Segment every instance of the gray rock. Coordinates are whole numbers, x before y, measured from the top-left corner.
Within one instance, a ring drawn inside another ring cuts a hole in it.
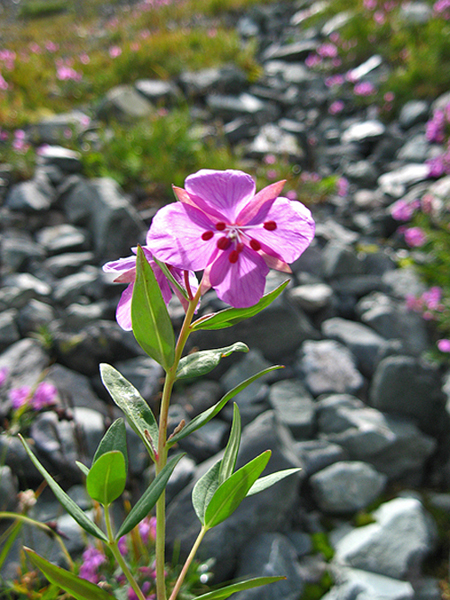
[[[351,247],[338,242],[330,241],[326,246],[323,252],[322,258],[323,262],[323,272],[326,277],[331,279],[336,277],[361,274],[363,269],[362,263],[357,257],[354,251]]]
[[[286,580],[269,585],[240,592],[236,594],[236,600],[277,600],[281,598],[285,600],[297,600],[303,591],[304,581],[298,567],[296,550],[287,537],[279,533],[262,533],[243,546],[236,575],[240,579],[246,579],[252,576],[269,576],[281,573],[285,574]]]
[[[370,76],[370,79],[373,79],[373,73],[379,71],[383,63],[383,59],[381,55],[373,55],[363,63],[358,66],[350,71],[349,76],[350,80],[355,82],[367,77]]]
[[[320,438],[339,445],[346,450],[350,459],[364,461],[373,465],[379,472],[384,473],[393,481],[398,480],[406,481],[416,484],[421,481],[424,465],[436,448],[436,440],[422,433],[409,419],[395,417],[366,406],[358,399],[348,395],[332,395],[319,401],[317,408],[318,414],[318,426]]]
[[[413,355],[420,356],[428,347],[429,343],[428,334],[425,322],[421,315],[407,310],[404,303],[382,293],[375,292],[361,299],[356,306],[356,310],[362,322],[369,326],[381,336],[387,340],[400,339],[405,351]]]
[[[52,255],[79,251],[87,249],[89,243],[87,233],[85,230],[79,228],[69,224],[62,224],[60,225],[47,227],[40,230],[36,236],[38,241],[48,253]]]
[[[304,378],[305,383],[314,397],[324,393],[354,393],[363,386],[363,377],[356,368],[354,355],[343,345],[333,340],[325,340],[323,341],[307,341],[303,344],[300,355],[296,365],[299,372]]]
[[[126,256],[130,254],[130,248],[142,239],[145,226],[142,220],[123,194],[115,181],[109,178],[101,178],[88,181],[79,178],[62,198],[63,209],[69,221],[76,224],[87,226],[91,235],[96,258],[99,262],[113,259],[119,256]]]
[[[171,81],[166,81],[150,79],[142,79],[135,82],[134,86],[138,92],[155,105],[170,105],[180,100],[181,93],[178,87]]]
[[[187,71],[180,74],[179,82],[188,97],[197,98],[204,96],[211,93],[230,94],[241,92],[246,83],[246,77],[244,72],[234,65],[228,65],[221,68],[209,68],[194,72]]]
[[[31,334],[35,334],[44,330],[48,331],[56,316],[55,311],[50,304],[36,299],[32,299],[18,312],[17,324],[22,337],[26,337]]]
[[[3,465],[0,468],[0,510],[5,511],[13,511],[17,509],[18,482],[16,477],[9,466]]]
[[[54,115],[43,119],[29,128],[29,134],[34,143],[39,144],[61,144],[65,133],[68,129],[74,130],[75,134],[80,134],[89,126],[90,120],[86,114],[79,110],[74,110],[70,112]]]
[[[317,48],[318,44],[314,41],[307,40],[307,41],[294,42],[290,44],[282,45],[274,44],[268,47],[264,52],[262,56],[263,63],[269,60],[280,60],[288,62],[293,62],[304,61],[310,53],[314,52]]]
[[[356,528],[340,539],[336,546],[335,560],[340,563],[396,579],[412,579],[420,576],[422,562],[432,551],[435,546],[437,532],[435,523],[417,498],[400,497],[383,504],[372,514],[376,522],[363,527]]]
[[[60,278],[77,273],[82,268],[94,262],[94,254],[91,252],[69,252],[62,254],[58,254],[49,258],[43,263],[43,267],[51,273],[55,278]]]
[[[394,198],[400,198],[405,195],[408,187],[419,182],[427,179],[429,174],[429,169],[428,165],[421,163],[410,163],[393,171],[385,173],[378,178],[378,184],[383,192],[384,193]]]
[[[221,117],[227,120],[232,120],[239,116],[243,116],[247,115],[252,117],[260,124],[270,121],[273,117],[273,108],[268,102],[261,100],[255,96],[245,92],[237,96],[213,94],[207,96],[207,105],[213,114]]]
[[[22,211],[28,213],[41,212],[48,211],[53,204],[56,198],[55,190],[52,187],[48,179],[44,177],[40,177],[13,185],[10,189],[6,197],[5,204],[8,208],[14,211]]]
[[[419,278],[417,272],[411,268],[406,268],[402,269],[394,269],[383,274],[382,279],[387,288],[387,292],[396,298],[405,299],[407,295],[419,296],[424,292],[426,288],[423,282]]]
[[[340,446],[322,439],[313,439],[315,440],[300,441],[295,443],[293,450],[303,465],[303,471],[306,476],[310,476],[319,471],[339,461],[345,461],[348,457],[348,453]]]
[[[355,123],[352,125],[342,133],[341,140],[344,143],[353,143],[355,142],[364,144],[376,142],[382,137],[385,132],[385,126],[380,121],[373,120]]]
[[[20,335],[17,324],[17,319],[18,313],[17,309],[11,309],[0,312],[0,351],[6,350],[6,348],[20,339]]]
[[[101,102],[97,110],[97,116],[101,119],[108,121],[112,119],[127,121],[147,117],[154,111],[153,105],[131,86],[127,85],[119,85],[109,90]]]
[[[416,1],[412,1],[406,3],[401,6],[399,17],[407,23],[416,24],[424,24],[428,22],[433,16],[432,7],[424,2]]]
[[[40,149],[39,156],[40,162],[44,165],[54,165],[66,173],[77,173],[82,170],[81,153],[60,146],[52,145],[45,145]]]
[[[92,297],[95,293],[94,288],[98,285],[99,275],[99,269],[93,266],[87,266],[78,272],[67,276],[57,281],[54,287],[53,298],[59,304],[66,306],[76,301],[81,297],[86,296]]]
[[[43,248],[38,244],[34,242],[30,234],[20,230],[13,229],[2,232],[1,248],[2,254],[2,262],[1,269],[3,274],[6,274],[24,270],[29,267],[30,262],[34,260],[41,261],[45,256]]]
[[[161,385],[161,379],[163,376],[163,368],[154,360],[147,356],[141,356],[125,361],[114,363],[114,367],[129,381],[135,386],[145,400],[149,401],[154,401],[156,395],[160,389]]]
[[[344,167],[344,175],[352,182],[361,187],[371,187],[375,185],[378,178],[379,172],[376,166],[372,161],[366,160],[359,160],[354,162],[348,162]]]
[[[315,283],[297,286],[288,290],[287,295],[290,301],[296,306],[298,306],[307,313],[314,313],[330,305],[333,295],[333,291],[331,287],[324,283]]]
[[[407,140],[397,153],[397,158],[406,162],[417,162],[425,161],[428,157],[430,149],[430,145],[424,134],[418,134]]]
[[[341,568],[335,569],[333,571],[337,585],[331,589],[328,593],[323,596],[322,600],[415,600],[414,589],[410,583],[358,569]]]
[[[375,372],[370,389],[370,399],[372,406],[380,410],[407,416],[415,420],[424,432],[435,436],[442,431],[448,429],[448,423],[445,417],[445,396],[441,390],[441,385],[437,373],[433,370],[422,365],[419,360],[408,356],[389,356],[380,362]]]
[[[387,481],[386,475],[377,472],[372,466],[362,462],[341,461],[333,464],[314,474],[309,481],[315,500],[322,511],[335,514],[348,514],[363,509],[375,500],[382,493]]]
[[[310,70],[302,63],[290,63],[279,60],[272,60],[264,63],[264,71],[266,75],[270,77],[279,76],[287,83],[296,85],[302,88],[306,86],[314,77]]]
[[[92,459],[103,436],[106,431],[105,418],[101,413],[91,408],[83,407],[75,407],[73,410],[74,421],[76,425],[78,438],[82,446],[79,454],[87,459],[87,466],[90,468]]]
[[[358,366],[363,374],[369,377],[373,375],[379,355],[387,347],[386,340],[365,325],[345,319],[337,317],[322,322],[322,331],[325,336],[336,340],[344,344],[352,353],[356,358]]]
[[[315,411],[313,399],[302,383],[297,380],[283,380],[272,385],[270,388],[268,400],[270,405],[273,409],[279,422],[288,427],[295,439],[307,439],[313,435],[315,427]]]
[[[48,366],[50,362],[49,356],[42,346],[36,339],[26,338],[15,343],[0,355],[0,369],[6,368],[8,372],[8,379],[6,384],[4,384],[0,390],[1,395],[6,394],[10,388],[26,385],[34,386],[40,377],[42,373]]]
[[[183,456],[177,464],[172,474],[166,487],[166,500],[169,504],[176,496],[179,493],[188,485],[195,475],[196,464],[192,459],[187,456]]]
[[[91,384],[89,378],[85,375],[71,370],[58,363],[53,363],[48,371],[45,380],[54,384],[57,388],[62,406],[69,409],[80,408],[89,408],[105,416],[109,413],[108,408],[104,402],[102,402],[94,392]]]
[[[298,474],[283,480],[274,486],[244,500],[231,517],[210,531],[205,538],[199,551],[199,558],[216,558],[214,570],[217,580],[222,581],[230,576],[235,568],[238,557],[246,543],[250,541],[255,535],[266,532],[278,531],[289,521],[291,513],[297,501]],[[297,458],[292,453],[293,441],[287,429],[276,423],[273,412],[269,411],[260,416],[244,429],[241,444],[237,469],[268,448],[272,448],[272,456],[264,475],[281,469],[300,466]],[[167,540],[170,547],[179,540],[182,555],[187,555],[200,529],[199,521],[193,510],[190,496],[193,483],[180,493],[169,505],[167,516]],[[214,457],[197,468],[195,481],[217,461],[218,457]]]
[[[253,158],[262,158],[268,154],[281,155],[297,162],[305,160],[305,153],[299,145],[295,136],[290,133],[283,131],[279,126],[269,123],[262,127],[259,133],[249,145],[247,149],[248,155]]]
[[[399,115],[399,121],[403,129],[409,129],[415,125],[427,121],[429,110],[429,103],[423,100],[410,100],[403,105]]]
[[[109,316],[109,311],[107,311],[107,304],[99,302],[101,303],[82,304],[76,303],[71,304],[66,308],[64,324],[68,329],[75,330],[81,329],[85,327]],[[85,300],[84,296],[79,300]]]

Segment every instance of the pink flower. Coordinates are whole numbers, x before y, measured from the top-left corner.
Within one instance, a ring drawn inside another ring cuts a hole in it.
[[[412,202],[408,202],[402,199],[400,199],[393,204],[390,208],[391,215],[395,220],[402,221],[406,221],[410,220],[413,215],[415,211],[416,205]]]
[[[150,539],[155,541],[156,537],[156,517],[147,517],[141,521],[138,526],[139,533],[143,543],[147,545]]]
[[[318,65],[322,62],[322,58],[316,54],[310,54],[305,60],[305,64],[308,68],[312,68]]]
[[[343,197],[347,195],[349,187],[349,183],[347,179],[344,177],[340,177],[337,182],[336,184],[336,188],[338,196]]]
[[[368,10],[375,10],[375,9],[377,6],[377,0],[364,0],[363,3],[364,8],[365,8]]]
[[[344,83],[344,79],[343,75],[338,74],[327,77],[325,80],[325,85],[328,87],[333,87],[342,85]]]
[[[438,348],[441,352],[450,353],[450,339],[448,339],[444,338],[437,341],[437,346]]]
[[[79,577],[87,580],[93,583],[97,583],[99,578],[98,577],[98,570],[100,566],[106,562],[106,558],[104,554],[92,545],[89,545],[82,555],[83,562],[80,568],[79,573]]]
[[[111,46],[113,47],[109,48],[109,54],[111,58],[116,58],[122,54],[122,49],[118,46]]]
[[[426,306],[428,310],[441,310],[442,308],[441,302],[442,296],[442,289],[438,286],[433,286],[422,294],[422,300]]]
[[[58,391],[56,387],[52,384],[48,382],[43,381],[38,385],[31,401],[33,409],[37,411],[45,407],[54,405],[57,400]]]
[[[355,85],[353,91],[355,95],[364,96],[368,96],[373,94],[377,91],[376,90],[373,84],[369,82],[360,82]]]
[[[344,109],[344,102],[340,100],[335,100],[337,101],[332,102],[328,109],[329,114],[333,115],[338,114]]]
[[[204,270],[203,289],[214,288],[219,298],[234,307],[248,307],[257,303],[264,293],[265,280],[270,268],[291,272],[288,263],[296,260],[309,245],[314,235],[315,226],[310,211],[300,203],[279,196],[285,181],[272,184],[255,194],[255,183],[252,177],[241,171],[232,170],[220,171],[204,169],[188,177],[185,182],[185,189],[173,188],[179,202],[163,207],[154,217],[146,242],[157,258],[180,269],[197,271]]]
[[[381,11],[376,11],[373,16],[374,19],[377,24],[381,25],[385,23],[386,19],[386,15]]]
[[[136,275],[136,256],[131,256],[106,263],[103,267],[103,271],[108,272],[114,272],[118,275],[113,281],[117,283],[127,283],[128,285],[122,294],[116,310],[116,319],[119,325],[125,330],[132,330],[131,313],[131,306],[132,296]],[[160,287],[163,298],[166,304],[168,304],[172,296],[171,288],[167,279],[162,271],[153,260],[153,256],[148,247],[144,246],[142,248],[147,259],[154,272],[157,281]],[[171,273],[178,283],[184,284],[184,275],[182,271],[169,267]],[[194,274],[190,272],[189,277],[189,284],[193,294],[197,289],[197,281]],[[186,306],[186,301],[180,294],[178,290],[174,290],[177,295],[184,306]],[[135,248],[132,252],[136,252]]]
[[[0,72],[0,90],[7,90],[9,87],[9,85],[1,74]]]
[[[426,243],[427,239],[425,232],[419,227],[413,227],[405,229],[404,234],[405,240],[407,244],[411,247],[421,247]]]
[[[265,164],[272,165],[276,163],[276,156],[272,154],[267,154],[264,158],[263,160]]]
[[[8,377],[9,370],[8,367],[4,367],[0,368],[0,387],[3,386],[6,381]]]
[[[321,57],[326,58],[333,58],[337,56],[338,52],[337,48],[334,44],[330,43],[325,43],[323,44],[317,48],[317,52]]]
[[[395,94],[392,92],[386,92],[383,97],[385,101],[386,102],[390,103],[394,101],[395,97]]]
[[[29,402],[31,395],[31,390],[30,386],[22,386],[18,388],[11,389],[9,393],[9,397],[11,401],[13,410],[16,410]]]

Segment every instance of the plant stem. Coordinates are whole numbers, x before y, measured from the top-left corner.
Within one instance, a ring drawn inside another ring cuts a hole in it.
[[[108,544],[114,557],[138,598],[141,600],[146,600],[144,595],[132,574],[126,562],[119,551],[118,545],[114,538],[109,510],[109,506],[104,506],[105,521],[108,538]]]
[[[167,463],[167,438],[168,416],[171,395],[174,384],[176,380],[176,373],[181,356],[188,338],[191,331],[190,327],[194,313],[199,301],[201,294],[201,286],[199,286],[196,294],[190,301],[176,345],[174,364],[167,372],[162,394],[160,413],[157,458],[155,466],[157,476]],[[165,492],[163,492],[157,502],[156,507],[156,539],[155,543],[156,565],[156,578],[157,600],[166,600],[165,573]]]
[[[195,541],[189,555],[186,560],[181,572],[177,580],[170,596],[169,600],[175,600],[179,592],[188,570],[191,563],[194,558],[196,553],[205,534],[209,530],[203,525]]]

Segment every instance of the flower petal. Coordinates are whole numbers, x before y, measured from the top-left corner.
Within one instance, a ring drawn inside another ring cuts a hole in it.
[[[131,315],[131,304],[134,282],[133,282],[123,291],[116,310],[116,319],[118,323],[121,328],[128,331],[132,330]]]
[[[315,224],[310,211],[302,203],[295,201],[291,201],[280,196],[272,205],[265,218],[265,222],[272,221],[276,224],[276,228],[269,230],[263,227],[249,230],[249,235],[261,243],[262,249],[271,255],[276,255],[285,262],[290,263],[294,262],[304,251],[313,239],[315,230]]]
[[[264,293],[265,283],[265,279],[269,271],[269,269],[260,255],[245,246],[235,263],[231,263],[229,259],[232,249],[220,253],[212,265],[209,274],[209,279],[212,286],[216,291],[218,297],[225,302],[236,308],[243,308],[252,306],[258,302]]]
[[[117,277],[113,282],[126,283],[132,283],[135,279],[136,257],[132,255],[128,257],[109,262],[102,266],[102,270],[105,272],[113,272],[117,273]]]
[[[173,266],[187,271],[197,271],[205,268],[216,248],[216,239],[220,232],[215,231],[215,225],[204,213],[190,205],[179,203],[173,203],[162,208],[158,211],[153,219],[146,241],[148,247],[156,258]],[[203,240],[201,235],[207,231],[213,231],[213,236],[209,239]]]
[[[203,169],[185,179],[185,189],[202,211],[208,212],[208,207],[223,214],[229,222],[234,222],[236,217],[246,204],[253,198],[255,191],[255,182],[251,176],[241,171],[235,170],[216,171],[216,170]]]
[[[279,196],[285,184],[286,180],[282,180],[266,187],[256,194],[252,200],[241,210],[236,220],[238,224],[244,225],[261,222],[264,218],[273,203]]]

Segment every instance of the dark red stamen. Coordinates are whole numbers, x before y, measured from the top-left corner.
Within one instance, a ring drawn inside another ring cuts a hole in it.
[[[214,233],[213,231],[209,230],[205,232],[201,235],[202,240],[207,241],[211,239],[213,237]]]
[[[250,246],[253,250],[258,251],[261,249],[261,245],[257,240],[253,239],[251,239],[250,244]]]
[[[222,222],[218,222],[217,224],[216,222],[216,228],[218,231],[222,231],[225,230],[226,226],[226,223]]]
[[[272,231],[276,229],[277,227],[277,225],[275,221],[268,221],[264,223],[264,228],[267,230]]]
[[[233,264],[237,262],[239,257],[239,252],[236,250],[234,250],[230,253],[229,258],[229,262]]]
[[[217,248],[222,249],[220,250],[225,250],[230,246],[231,242],[228,237],[221,237],[217,242]]]

